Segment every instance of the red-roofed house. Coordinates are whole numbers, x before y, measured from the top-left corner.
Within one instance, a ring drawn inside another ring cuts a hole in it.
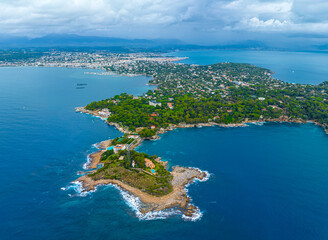
[[[167,103],[167,106],[171,109],[173,109],[174,108],[172,103]]]
[[[155,164],[150,160],[151,159],[145,158],[145,166],[151,168],[151,169],[155,168]]]

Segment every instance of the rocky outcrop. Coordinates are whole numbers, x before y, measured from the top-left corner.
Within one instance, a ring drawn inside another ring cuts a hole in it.
[[[159,211],[170,208],[179,208],[187,216],[192,216],[198,208],[194,206],[190,203],[191,199],[188,197],[185,189],[187,185],[193,182],[197,179],[200,180],[204,180],[208,177],[207,173],[195,168],[190,168],[180,167],[176,166],[171,173],[173,177],[171,182],[173,187],[173,191],[167,195],[159,197],[151,195],[120,181],[112,179],[108,179],[94,180],[87,175],[80,177],[77,181],[81,182],[83,187],[84,191],[89,191],[94,190],[99,185],[114,184],[140,198],[144,205],[141,210],[141,212],[145,213],[153,211]]]

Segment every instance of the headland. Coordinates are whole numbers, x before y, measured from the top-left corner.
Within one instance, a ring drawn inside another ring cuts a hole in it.
[[[193,215],[199,211],[197,207],[191,204],[191,199],[186,192],[186,186],[194,182],[195,180],[204,181],[208,179],[209,174],[196,168],[188,167],[181,167],[177,166],[173,167],[171,173],[167,169],[167,162],[162,161],[158,156],[150,156],[144,153],[139,153],[133,150],[144,140],[137,135],[128,135],[126,134],[122,137],[111,140],[106,140],[96,145],[100,150],[89,155],[90,161],[85,167],[86,172],[79,172],[84,175],[74,181],[81,183],[83,192],[94,191],[98,186],[112,184],[132,194],[139,199],[143,204],[139,211],[143,214],[151,212],[157,212],[172,208],[177,209],[187,218],[193,219]]]
[[[124,134],[123,137],[111,140],[104,149],[92,156],[91,166],[98,168],[77,180],[82,183],[85,190],[93,190],[96,186],[104,184],[114,184],[137,196],[145,205],[141,211],[160,211],[164,209],[175,207],[182,209],[185,214],[191,215],[196,212],[197,208],[191,205],[185,190],[185,186],[196,179],[207,179],[206,173],[194,168],[174,167],[172,172],[167,171],[165,164],[156,156],[150,156],[145,153],[139,153],[133,149],[143,141],[159,139],[159,134],[179,128],[204,127],[218,126],[223,127],[243,127],[250,123],[259,124],[266,122],[314,123],[322,127],[327,133],[328,123],[328,81],[318,85],[293,84],[274,79],[270,70],[246,64],[222,63],[204,66],[182,64],[169,61],[159,61],[137,60],[128,62],[117,61],[104,68],[111,73],[144,75],[152,77],[149,83],[158,87],[154,90],[150,90],[141,96],[135,96],[124,93],[104,100],[92,102],[84,107],[76,108],[76,112],[91,114],[101,118]]]

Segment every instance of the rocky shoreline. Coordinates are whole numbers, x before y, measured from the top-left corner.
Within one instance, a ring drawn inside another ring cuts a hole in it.
[[[83,188],[83,192],[94,191],[98,185],[104,185],[113,184],[131,193],[135,196],[139,198],[143,204],[140,210],[140,212],[144,213],[160,211],[173,208],[178,208],[185,216],[190,217],[196,212],[198,208],[190,203],[191,199],[186,192],[186,185],[190,184],[196,180],[204,181],[208,179],[209,174],[200,170],[196,168],[188,168],[176,166],[171,173],[173,177],[172,182],[173,187],[173,191],[165,196],[159,197],[148,194],[123,182],[116,180],[112,179],[108,179],[94,180],[87,175],[85,175],[77,179],[76,181],[81,183]]]
[[[145,214],[149,212],[154,212],[172,208],[177,208],[187,217],[192,217],[194,213],[199,209],[190,203],[191,199],[187,194],[185,187],[196,180],[204,181],[208,179],[209,174],[196,168],[188,168],[176,166],[171,173],[173,177],[171,183],[173,187],[173,191],[167,195],[161,197],[157,197],[146,193],[123,182],[116,180],[108,179],[94,180],[86,174],[95,172],[100,162],[101,156],[105,151],[107,147],[111,145],[111,140],[106,140],[97,144],[100,150],[94,153],[90,154],[91,162],[87,165],[87,169],[93,171],[81,172],[82,176],[73,182],[81,182],[83,191],[84,192],[94,191],[98,185],[104,185],[113,184],[127,191],[140,199],[143,204],[142,208],[140,210],[141,213]],[[167,167],[167,162],[162,162],[159,158],[155,160]],[[133,148],[137,147],[141,142],[140,140]]]
[[[298,123],[303,124],[308,123],[312,123],[323,128],[326,134],[328,134],[328,128],[322,124],[319,123],[315,121],[306,121],[302,119],[293,119],[287,116],[283,115],[278,118],[271,119],[251,120],[246,119],[246,120],[240,123],[227,124],[212,122],[205,123],[189,124],[184,123],[174,124],[170,124],[168,128],[164,129],[164,128],[159,129],[159,130],[156,135],[152,137],[153,140],[161,138],[157,134],[162,134],[175,129],[182,128],[205,127],[209,127],[218,126],[226,128],[235,127],[246,127],[248,122],[249,123],[255,123],[253,124],[262,123],[272,122],[287,123]],[[109,125],[114,126],[118,130],[123,133],[131,134],[132,132],[117,123],[109,122],[105,119],[104,119]],[[90,114],[98,117],[102,117],[95,111],[91,111],[84,108],[86,107],[78,107],[77,109],[76,107],[76,112],[80,112]]]
[[[157,212],[173,208],[179,209],[185,217],[190,218],[198,211],[198,208],[190,203],[191,199],[186,192],[186,186],[194,182],[196,180],[203,181],[208,180],[209,174],[196,168],[190,168],[176,166],[172,168],[173,170],[171,173],[173,177],[171,183],[173,187],[173,191],[165,196],[159,197],[148,194],[121,181],[109,179],[94,180],[86,174],[95,172],[99,164],[100,164],[101,156],[111,144],[112,140],[106,140],[97,144],[97,146],[100,150],[89,155],[91,161],[86,165],[87,170],[91,170],[93,171],[81,172],[82,176],[73,182],[80,182],[82,186],[82,193],[85,192],[94,191],[97,186],[112,184],[121,188],[139,198],[143,205],[139,211],[144,214],[151,212]],[[77,112],[81,112],[94,115],[100,117],[96,112],[87,110],[83,108],[77,108]],[[116,124],[111,124],[106,121],[109,125],[113,125],[120,131],[124,133],[131,133]],[[142,140],[139,139],[131,148],[132,150],[141,144]],[[161,163],[165,167],[167,166],[167,162],[163,162],[159,157],[156,161]]]
[[[123,182],[117,180],[109,179],[93,180],[87,174],[75,180],[82,184],[83,190],[86,192],[95,190],[97,186],[104,185],[113,184],[131,193],[140,199],[144,206],[139,210],[143,213],[158,211],[160,211],[171,208],[178,208],[185,216],[190,217],[199,209],[190,203],[191,199],[186,192],[186,186],[197,179],[201,181],[208,179],[209,174],[196,168],[188,168],[176,166],[171,173],[173,177],[172,181],[173,191],[165,196],[157,197],[146,193]],[[273,119],[264,119],[257,121],[249,121],[247,118],[243,123],[227,124],[222,124],[213,122],[193,124],[180,123],[176,125],[172,124],[171,123],[167,129],[161,128],[150,140],[160,139],[158,135],[179,128],[208,127],[218,126],[227,128],[230,127],[246,127],[248,123],[278,122],[282,123],[284,122],[299,123],[303,124],[309,122],[313,123],[324,128],[325,132],[328,134],[327,129],[321,124],[314,121],[305,121],[301,119],[292,119],[287,116],[283,116]],[[111,143],[111,140],[107,140],[97,144],[101,150],[90,155],[91,161],[88,166],[89,169],[97,169],[102,154]],[[130,134],[133,133],[123,126],[121,126],[117,123],[109,122],[105,119],[96,111],[92,111],[88,110],[83,107],[76,108],[76,112],[80,112],[90,114],[101,118],[107,122],[107,124],[114,126],[122,133]],[[131,149],[135,148],[140,145],[143,139],[140,139]]]

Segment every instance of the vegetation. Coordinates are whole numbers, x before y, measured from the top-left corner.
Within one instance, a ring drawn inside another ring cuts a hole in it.
[[[107,70],[122,73],[144,74],[154,77],[151,82],[159,86],[156,90],[148,92],[142,96],[137,97],[124,93],[105,100],[90,103],[85,108],[89,110],[96,110],[108,108],[111,114],[107,121],[117,123],[139,133],[140,137],[145,138],[152,137],[157,131],[167,127],[171,124],[178,124],[183,123],[192,124],[212,122],[227,124],[248,121],[257,121],[274,120],[283,118],[291,120],[304,121],[312,120],[320,124],[327,129],[328,123],[328,81],[318,85],[310,85],[286,83],[272,78],[269,70],[245,64],[239,64],[225,63],[206,66],[194,66],[179,64],[139,61],[128,64],[110,65]],[[122,151],[117,154],[108,151],[103,154],[102,159],[104,166],[91,176],[95,179],[107,178],[112,179],[117,179],[148,193],[159,196],[164,195],[172,191],[171,181],[172,176],[162,165],[157,163],[154,156],[150,158],[147,154],[131,151],[130,158],[127,151]],[[145,168],[145,158],[149,158],[155,164],[156,175],[150,175],[150,169]],[[130,141],[118,138],[113,140],[113,144]],[[136,167],[131,169],[131,160],[135,161]],[[120,156],[124,156],[124,160],[119,160]]]
[[[113,113],[108,120],[119,123],[133,130],[139,127],[150,128],[142,133],[143,136],[151,136],[150,127],[154,126],[158,129],[167,127],[171,124],[185,123],[192,124],[212,122],[223,123],[239,123],[246,120],[253,121],[275,119],[286,116],[290,119],[319,122],[323,127],[328,127],[328,103],[327,99],[328,89],[328,82],[317,85],[310,85],[286,83],[272,78],[269,70],[246,64],[239,64],[225,63],[206,66],[193,66],[182,64],[143,62],[137,62],[129,66],[111,66],[111,70],[121,73],[141,73],[150,75],[154,78],[152,82],[158,84],[158,88],[153,91],[149,91],[141,97],[136,97],[126,94],[121,94],[109,99],[91,103],[85,108],[92,110],[107,108]]]
[[[145,138],[149,138],[155,135],[156,134],[156,130],[155,129],[151,129],[145,128],[143,130],[139,132],[140,137]]]
[[[133,150],[130,151],[130,158],[128,151],[124,150],[114,154],[113,150],[110,150],[103,153],[101,160],[104,164],[102,168],[97,170],[96,172],[89,175],[91,177],[95,180],[104,179],[112,179],[119,180],[131,186],[139,189],[143,191],[152,195],[159,196],[166,195],[172,191],[172,187],[171,182],[172,176],[170,172],[165,169],[163,165],[155,161],[158,156],[150,156],[145,153],[140,153]],[[155,169],[156,174],[151,174],[150,170],[151,169],[145,166],[145,160],[146,158],[153,162],[155,166],[154,171]],[[133,169],[131,163],[134,159],[136,165]],[[119,160],[121,156],[125,158],[123,160]]]

